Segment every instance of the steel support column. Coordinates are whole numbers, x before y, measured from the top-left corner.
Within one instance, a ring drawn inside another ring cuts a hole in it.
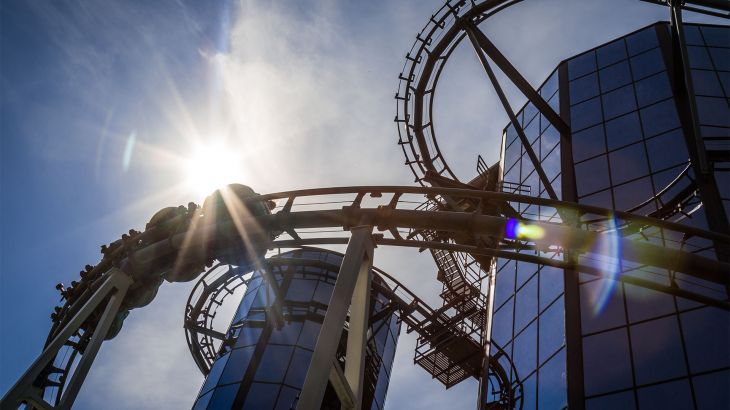
[[[71,408],[80,388],[121,304],[132,281],[128,275],[116,268],[112,268],[108,273],[108,277],[94,293],[78,312],[48,345],[18,381],[6,394],[0,402],[0,409],[15,409],[23,402],[28,402],[39,408],[49,408],[67,409]],[[60,350],[90,316],[95,311],[110,297],[90,342],[83,354],[70,381],[67,385],[58,407],[53,407],[36,394],[38,389],[32,385],[46,367],[51,364]]]
[[[373,259],[374,243],[372,237],[372,226],[361,226],[351,229],[352,235],[349,241],[317,341],[305,379],[297,406],[297,410],[314,410],[320,408],[331,372],[333,364],[338,365],[335,360],[335,356],[350,305],[351,317],[347,348],[345,378],[352,392],[356,408],[360,408],[361,404],[364,369],[365,347],[369,308],[363,305],[364,299],[369,301],[370,275]]]
[[[539,178],[550,198],[556,200],[558,199],[556,194],[539,161],[532,147],[506,97],[491,67],[478,42],[476,35],[470,26],[466,26],[465,30],[481,63],[489,78],[507,114],[521,141],[523,146],[531,161]]]

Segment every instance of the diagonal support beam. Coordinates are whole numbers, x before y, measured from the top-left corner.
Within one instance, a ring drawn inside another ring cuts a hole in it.
[[[465,23],[465,31],[474,45],[475,49],[481,48],[525,96],[548,120],[556,129],[559,133],[570,133],[570,128],[565,122],[540,95],[489,39],[486,36],[482,31],[471,22]]]
[[[374,247],[372,236],[372,226],[362,226],[351,229],[352,234],[345,253],[330,301],[318,338],[297,406],[297,410],[315,410],[320,408],[331,372],[349,308],[351,318],[347,345],[345,379],[350,388],[356,410],[361,407],[365,361],[365,345],[366,339],[370,281]]]
[[[476,35],[470,26],[466,26],[465,30],[483,67],[485,70],[503,106],[505,111],[508,115],[513,126],[517,132],[522,144],[532,163],[538,176],[550,198],[557,200],[558,198],[551,184],[544,171],[540,162],[531,146],[529,141],[523,130],[502,89],[489,63],[480,46]]]

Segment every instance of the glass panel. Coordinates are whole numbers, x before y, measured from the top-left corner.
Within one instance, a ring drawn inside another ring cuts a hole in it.
[[[627,113],[636,109],[636,105],[635,100],[633,86],[629,85],[602,95],[604,117],[606,120],[617,117],[623,114]]]
[[[597,50],[597,54],[598,64],[599,68],[606,66],[627,58],[626,49],[623,38],[606,45],[602,47]]]
[[[255,347],[252,346],[243,348],[236,349],[230,354],[230,358],[226,367],[221,376],[219,384],[227,384],[241,381],[246,370],[247,369]]]
[[[640,107],[648,105],[670,97],[673,95],[666,71],[644,79],[639,81],[635,84],[637,100]]]
[[[517,375],[526,375],[531,373],[536,368],[537,362],[537,322],[534,322],[521,333],[515,337],[512,360],[517,370]]]
[[[305,320],[297,345],[313,350],[315,346],[318,337],[321,324],[314,322],[310,320]]]
[[[586,395],[592,395],[630,387],[632,383],[631,368],[627,332],[625,328],[583,338],[584,383]]]
[[[633,76],[635,81],[657,73],[665,69],[660,49],[656,48],[646,53],[637,56],[630,59]]]
[[[640,408],[655,409],[694,409],[689,384],[687,379],[677,381],[658,385],[644,388],[638,390],[638,398]]]
[[[698,410],[725,409],[730,408],[730,389],[727,388],[730,383],[730,371],[727,370],[699,376],[693,378],[693,384]]]
[[[583,334],[596,332],[613,327],[624,325],[625,323],[623,296],[622,288],[619,282],[608,279],[600,279],[580,285],[581,324]]]
[[[605,123],[607,138],[607,143],[610,150],[627,145],[640,140],[642,135],[638,112],[631,112],[632,113],[616,118]]]
[[[705,307],[697,310],[681,314],[681,320],[687,353],[689,360],[690,370],[694,373],[730,366],[730,352],[728,348],[730,344],[730,320],[728,320],[728,312],[713,307]]]
[[[538,396],[539,400],[538,405],[538,409],[559,409],[564,408],[567,404],[567,381],[565,357],[565,351],[564,349],[555,356],[539,370]]]
[[[598,81],[598,76],[594,73],[569,82],[570,84],[570,99],[572,105],[596,96],[599,94]]]
[[[208,402],[209,404],[211,397],[212,399],[213,392],[211,391],[202,397],[197,400],[193,408],[193,410],[203,410],[207,408]]]
[[[685,141],[681,130],[677,129],[648,140],[646,143],[648,151],[651,168],[653,172],[669,168],[681,164],[687,163],[689,159]]]
[[[297,342],[300,332],[302,328],[303,324],[302,322],[291,322],[287,323],[279,329],[273,329],[271,335],[269,339],[269,343],[276,344],[280,344],[293,345]]]
[[[713,69],[713,66],[706,48],[704,47],[691,46],[687,46],[687,50],[690,66],[690,68]]]
[[[730,127],[730,106],[727,99],[721,98],[696,96],[696,98],[699,120],[701,124],[705,125],[725,127]]]
[[[606,151],[604,137],[603,126],[598,125],[573,134],[572,138],[573,160],[577,162],[600,154]]]
[[[543,159],[551,152],[558,143],[560,139],[560,135],[557,131],[553,126],[549,126],[543,133],[541,137],[540,152],[540,158]]]
[[[692,25],[684,24],[685,43],[688,45],[700,45],[700,46],[704,45],[704,42],[698,27]]]
[[[572,80],[579,77],[592,72],[596,70],[596,66],[595,55],[593,51],[591,51],[576,57],[568,61],[568,65],[569,79]]]
[[[673,296],[646,288],[629,284],[624,284],[624,291],[625,289],[629,321],[634,322],[654,318],[663,315],[675,312]]]
[[[495,288],[495,306],[498,307],[502,305],[514,292],[515,288],[515,262],[511,261],[508,265],[497,274]]]
[[[248,409],[272,409],[277,401],[280,385],[274,384],[252,383],[244,404],[243,408]],[[230,404],[229,406],[213,407],[216,409],[231,408]]]
[[[535,276],[529,281],[524,286],[516,295],[515,320],[515,333],[517,333],[529,323],[537,314],[537,277]]]
[[[658,46],[658,42],[654,25],[631,35],[626,38],[629,55],[635,55],[651,48]]]
[[[540,281],[539,287],[540,295],[540,311],[544,310],[558,295],[562,294],[563,290],[564,278],[563,269],[547,266],[543,266],[540,271],[539,281]],[[562,302],[558,302],[558,303],[562,304]]]
[[[675,105],[673,100],[667,100],[650,106],[649,106],[640,110],[640,114],[642,121],[644,132],[646,138],[680,127]]]
[[[538,265],[532,263],[524,262],[516,262],[517,266],[517,273],[516,277],[517,281],[516,286],[518,289],[529,279],[537,272]]]
[[[510,299],[506,304],[495,313],[493,317],[492,338],[495,342],[503,346],[512,339],[513,311],[513,299]]]
[[[706,26],[701,27],[702,32],[705,42],[708,46],[725,47],[730,47],[730,30],[728,27]]]
[[[324,282],[319,282],[315,291],[313,298],[314,301],[327,305],[328,305],[334,286],[331,284]]]
[[[317,285],[318,281],[314,280],[297,279],[293,279],[291,282],[286,294],[286,300],[291,301],[307,302],[311,301],[314,291]]]
[[[275,410],[290,410],[295,408],[295,403],[300,390],[292,389],[283,385],[279,394],[279,398],[276,405]]]
[[[602,121],[601,114],[601,106],[600,99],[597,97],[590,100],[583,102],[571,107],[571,126],[573,130],[577,131],[599,123]]]
[[[295,348],[290,365],[286,374],[285,383],[292,386],[299,387],[303,387],[304,380],[311,361],[312,352],[299,348]]]
[[[536,383],[536,375],[534,374],[530,376],[530,377],[523,381],[523,390],[524,394],[523,399],[523,405],[522,409],[525,410],[535,409],[537,404],[536,403]],[[524,375],[520,375],[520,379],[524,379]]]
[[[200,392],[202,394],[207,392],[216,386],[230,355],[231,354],[226,354],[217,360],[213,365]]]
[[[673,316],[651,321],[630,327],[630,331],[636,379],[637,384],[646,384],[666,380],[685,375],[686,371],[677,318]]]
[[[637,143],[610,153],[609,154],[612,181],[614,185],[620,184],[629,180],[643,176],[649,173],[645,148],[643,143]]]
[[[562,298],[549,307],[539,318],[540,345],[539,348],[539,360],[541,364],[546,360],[565,343],[564,318],[564,305]]]
[[[692,75],[692,81],[696,95],[714,96],[719,97],[725,97],[719,81],[718,76],[715,71],[699,70],[696,69],[691,71]]]
[[[719,70],[726,71],[730,70],[730,49],[710,47],[707,47],[715,67],[715,69]]]
[[[636,409],[633,392],[631,391],[604,396],[592,399],[586,401],[586,410],[613,410],[617,409],[626,410],[631,410]]]
[[[610,185],[609,180],[608,165],[606,155],[601,156],[575,165],[575,171],[577,190],[579,196],[581,196],[604,189]]]
[[[288,346],[268,345],[261,359],[254,380],[277,383],[281,383],[287,370],[288,364],[293,351],[293,347]]]
[[[257,343],[262,332],[262,328],[245,326],[242,327],[237,340],[235,347],[241,347],[245,346],[254,345]]]
[[[631,72],[629,66],[628,61],[625,61],[618,63],[600,70],[600,78],[601,92],[605,93],[628,84],[632,81],[631,76]]]
[[[214,392],[211,400],[208,405],[208,408],[212,409],[216,409],[231,408],[232,406],[239,388],[239,384],[234,384],[236,385],[231,385],[217,388]]]

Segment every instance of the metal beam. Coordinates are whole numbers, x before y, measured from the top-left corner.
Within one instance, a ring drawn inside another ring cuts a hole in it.
[[[341,402],[343,409],[348,410],[355,409],[357,401],[348,381],[339,364],[336,360],[333,360],[330,370],[329,380],[333,387]]]
[[[16,409],[26,398],[36,398],[33,384],[46,367],[52,363],[59,351],[89,317],[105,301],[109,294],[113,294],[107,305],[87,351],[83,355],[75,374],[66,388],[67,390],[62,399],[62,404],[60,408],[70,408],[96,354],[100,345],[108,330],[114,315],[118,312],[119,306],[133,280],[128,275],[117,268],[112,268],[108,273],[107,278],[68,323],[47,346],[16,383],[6,394],[0,402],[0,409]]]
[[[352,234],[348,244],[318,338],[297,406],[297,410],[315,410],[320,408],[322,402],[332,366],[342,333],[346,318],[359,277],[365,272],[368,273],[372,264],[372,258],[374,247],[372,236],[372,226],[362,226],[351,229]],[[365,367],[357,361],[357,357],[349,357],[350,349],[350,343],[348,339],[348,355],[346,359],[349,368],[351,359],[355,360],[355,368]],[[359,389],[352,389],[355,397],[361,397],[361,391],[362,383]],[[348,383],[353,381],[349,378]]]
[[[525,150],[529,157],[538,176],[550,198],[557,200],[558,198],[537,157],[532,148],[530,143],[521,126],[504,93],[479,44],[475,33],[469,26],[465,26],[465,30],[483,67],[485,70],[506,112],[522,143]]]

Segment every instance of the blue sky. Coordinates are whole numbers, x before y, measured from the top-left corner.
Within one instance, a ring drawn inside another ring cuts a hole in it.
[[[0,4],[0,391],[5,392],[39,352],[50,325],[49,315],[59,298],[53,285],[74,279],[85,264],[99,261],[98,247],[132,228],[141,229],[151,214],[163,206],[200,202],[203,194],[186,183],[191,154],[202,145],[217,143],[228,146],[232,178],[263,192],[336,185],[411,184],[413,179],[396,144],[394,95],[406,52],[428,17],[440,7],[440,1],[299,2],[91,1],[9,1]],[[77,408],[183,408],[190,405],[203,379],[188,354],[182,329],[183,309],[190,285],[164,286],[155,302],[145,310],[133,312],[120,336],[104,345],[77,402]],[[481,27],[534,85],[539,84],[560,60],[668,16],[666,9],[631,0],[533,0],[500,13]],[[440,143],[450,164],[460,175],[471,176],[478,153],[496,162],[500,131],[507,122],[470,48],[460,48],[447,68],[436,103]],[[412,363],[413,336],[402,336],[386,408],[473,408],[476,383],[469,381],[447,391]],[[436,281],[421,280],[434,277],[434,267],[427,254],[379,248],[375,262],[436,305]],[[510,87],[506,88],[515,107],[525,101]]]

